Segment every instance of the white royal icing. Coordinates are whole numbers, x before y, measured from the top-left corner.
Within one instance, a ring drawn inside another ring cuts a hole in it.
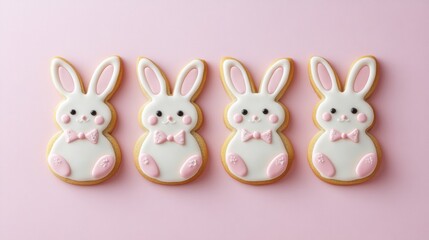
[[[51,75],[55,88],[66,98],[59,105],[56,111],[56,121],[63,131],[54,142],[49,152],[48,160],[53,155],[58,155],[64,158],[70,166],[71,172],[69,176],[61,176],[73,181],[80,182],[87,182],[99,180],[106,176],[95,178],[92,173],[96,163],[102,156],[109,155],[117,158],[117,156],[111,142],[106,137],[103,131],[110,125],[112,118],[112,113],[106,102],[116,85],[120,74],[120,59],[115,56],[106,59],[98,66],[93,75],[89,84],[87,93],[83,92],[83,85],[74,68],[68,62],[61,58],[57,57],[52,60],[51,65]],[[78,140],[68,143],[66,138],[68,129],[78,133],[88,133],[94,130],[98,130],[98,140],[96,143],[86,140]],[[103,92],[97,94],[97,85],[100,77],[105,69],[110,66],[113,67],[113,73],[107,86]],[[74,88],[70,93],[62,85],[59,72],[61,68],[65,69],[70,75],[73,82]],[[99,124],[95,123],[95,117],[104,117],[104,122]],[[65,123],[61,118],[65,115],[69,117],[69,122]],[[76,112],[75,116],[70,113],[73,108]],[[92,110],[96,110],[96,116],[91,115]],[[86,120],[81,119],[85,114]],[[119,165],[119,160],[114,162]]]
[[[270,177],[267,173],[267,169],[274,158],[280,154],[286,154],[286,159],[282,159],[281,163],[285,165],[281,173],[286,170],[288,152],[282,139],[279,132],[279,128],[286,123],[285,110],[281,104],[277,101],[281,95],[289,80],[289,75],[291,71],[291,62],[287,59],[281,59],[275,62],[266,72],[260,86],[259,93],[255,90],[247,72],[243,65],[238,61],[231,58],[223,59],[221,72],[223,81],[227,90],[235,99],[226,110],[226,116],[227,124],[234,131],[225,144],[222,160],[228,173],[234,177],[247,182],[260,182],[269,181],[277,178],[280,176]],[[228,167],[227,161],[235,161],[235,159],[228,159],[229,154],[237,154],[244,162],[247,168],[247,172],[245,176],[238,174]],[[270,92],[269,87],[275,72],[281,68],[282,74],[278,83],[275,89]],[[244,91],[239,91],[235,83],[242,78],[244,87]],[[242,77],[237,79],[232,74],[232,68],[236,68]],[[255,132],[262,136],[248,138],[245,136]],[[270,121],[270,116],[273,114],[277,116],[277,121],[274,123]],[[248,110],[246,115],[242,114],[243,109]],[[263,113],[264,108],[268,110],[268,114]],[[236,118],[243,119],[237,123]]]
[[[138,158],[136,164],[142,174],[149,178],[162,183],[179,183],[187,181],[199,173],[202,169],[202,161],[196,166],[195,161],[190,161],[188,166],[199,168],[195,173],[190,176],[183,177],[181,174],[181,167],[186,168],[185,162],[193,156],[201,157],[203,162],[205,160],[202,155],[204,143],[200,144],[194,136],[194,128],[200,124],[199,114],[200,110],[194,105],[193,101],[203,84],[205,72],[205,66],[203,60],[193,60],[183,68],[177,78],[174,90],[171,95],[169,91],[168,83],[161,71],[152,61],[146,58],[141,58],[138,62],[137,70],[140,83],[145,93],[150,97],[150,101],[144,105],[140,118],[143,126],[148,130],[140,147]],[[146,173],[143,165],[147,163],[147,161],[142,160],[143,155],[151,155],[159,170],[159,175],[155,176]],[[192,70],[196,70],[197,74],[190,89],[187,92],[183,93],[182,87],[188,75]],[[149,78],[146,73],[147,68],[155,73],[155,78],[159,85],[159,92],[154,91],[151,87]],[[184,120],[185,116],[191,119],[191,123],[185,124]],[[151,124],[150,118],[155,118],[156,124]],[[165,140],[168,135],[172,137],[171,141]],[[156,116],[158,111],[162,111],[162,116]],[[179,111],[183,111],[183,116],[178,116]],[[172,117],[168,121],[168,116]]]
[[[312,83],[315,88],[322,97],[315,114],[315,119],[321,130],[319,137],[315,140],[309,161],[313,165],[313,169],[318,169],[314,165],[312,159],[321,153],[327,156],[332,163],[335,169],[335,174],[332,176],[327,176],[319,171],[318,174],[323,178],[331,180],[348,182],[358,180],[368,176],[358,176],[356,172],[357,167],[361,159],[367,154],[372,153],[376,154],[377,150],[375,144],[365,131],[372,125],[374,118],[374,113],[372,107],[366,102],[365,98],[369,95],[374,83],[376,79],[376,62],[374,58],[370,57],[364,57],[355,62],[348,75],[344,91],[340,90],[339,82],[334,71],[328,62],[324,59],[320,57],[312,57],[310,61],[310,70]],[[364,87],[360,91],[355,92],[354,87],[356,79],[361,69],[365,66],[369,68],[369,74],[368,79]],[[319,76],[318,67],[320,63],[327,71],[332,85],[330,89],[326,89],[323,85]],[[358,114],[366,114],[366,121],[362,122],[358,121]],[[333,114],[330,112],[333,107],[337,111]],[[354,115],[351,111],[355,107],[357,111]],[[345,115],[344,120],[342,115]]]

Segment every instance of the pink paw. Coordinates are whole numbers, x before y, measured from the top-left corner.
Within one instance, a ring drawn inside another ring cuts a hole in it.
[[[94,166],[92,172],[92,176],[97,179],[98,179],[102,178],[106,176],[111,172],[115,165],[115,157],[110,155],[105,155],[100,158],[99,159]]]
[[[278,155],[269,163],[267,170],[267,174],[269,178],[275,178],[279,176],[286,170],[288,162],[288,156],[286,153],[282,153]]]
[[[68,163],[62,156],[54,154],[53,154],[49,157],[48,162],[52,170],[57,174],[63,177],[67,177],[70,176],[71,172],[71,171],[70,167]]]
[[[238,176],[243,177],[247,175],[247,167],[245,163],[241,157],[237,154],[232,154],[234,153],[230,154],[229,154],[226,161],[229,168],[231,172]]]
[[[142,154],[139,159],[139,161],[140,167],[144,174],[145,174],[150,177],[155,178],[159,176],[160,172],[158,167],[154,159],[150,155],[146,154]]]
[[[375,169],[376,168],[378,159],[376,154],[374,153],[370,153],[366,155],[359,161],[359,162],[356,168],[356,174],[361,178],[369,176]]]
[[[189,157],[182,166],[180,170],[180,174],[183,178],[187,179],[193,176],[197,173],[200,168],[202,164],[202,160],[201,156],[197,155],[192,155],[194,156]]]
[[[322,176],[331,177],[332,177],[335,175],[336,171],[334,166],[330,160],[327,156],[321,153],[314,153],[313,160],[313,164]]]

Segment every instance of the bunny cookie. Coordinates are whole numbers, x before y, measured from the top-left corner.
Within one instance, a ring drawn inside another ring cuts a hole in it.
[[[308,159],[311,167],[316,175],[321,179],[329,183],[343,185],[347,185],[364,182],[374,175],[375,171],[379,164],[380,160],[380,149],[375,138],[367,132],[372,126],[374,119],[374,113],[372,108],[366,100],[372,92],[377,80],[376,65],[376,61],[374,57],[369,56],[358,59],[352,66],[347,78],[344,91],[341,90],[341,86],[336,74],[328,62],[324,59],[320,57],[312,57],[309,64],[309,68],[311,83],[316,92],[321,99],[320,103],[316,106],[313,119],[315,123],[321,130],[312,140],[309,148]],[[356,90],[357,86],[356,81],[360,72],[365,66],[369,71],[369,75],[362,89]],[[329,75],[330,84],[323,81],[317,67],[324,67]]]
[[[173,93],[170,94],[169,85],[161,70],[150,60],[142,57],[138,62],[137,72],[139,80],[145,94],[150,97],[150,101],[142,109],[140,113],[140,121],[148,132],[140,138],[136,145],[135,154],[135,164],[140,173],[150,181],[162,184],[181,184],[189,182],[197,178],[205,167],[207,154],[204,140],[195,132],[200,126],[202,122],[202,114],[200,109],[194,102],[201,90],[205,80],[205,62],[201,60],[194,60],[185,66],[178,76]]]
[[[266,72],[258,92],[253,85],[253,82],[243,65],[237,60],[230,58],[224,58],[221,64],[221,73],[223,85],[234,101],[225,109],[225,123],[233,132],[224,144],[222,155],[222,161],[225,169],[233,178],[244,183],[253,184],[264,184],[273,182],[285,175],[293,157],[293,150],[289,140],[280,132],[286,127],[289,117],[287,110],[278,100],[283,94],[289,84],[293,74],[292,59],[281,59],[275,62]]]
[[[48,164],[51,171],[62,180],[69,183],[81,185],[87,185],[96,184],[106,180],[114,174],[120,165],[121,157],[119,146],[110,134],[114,127],[116,120],[116,114],[112,106],[107,102],[115,91],[119,84],[121,72],[121,66],[119,57],[114,56],[106,59],[97,67],[91,79],[87,92],[84,91],[83,84],[74,68],[65,60],[59,57],[54,58],[51,63],[51,74],[55,88],[66,98],[59,105],[56,111],[56,120],[62,131],[52,138],[48,147]],[[104,89],[100,89],[99,79],[106,76],[110,79]],[[73,83],[73,89],[69,90],[66,86]],[[112,72],[109,77],[108,72]]]

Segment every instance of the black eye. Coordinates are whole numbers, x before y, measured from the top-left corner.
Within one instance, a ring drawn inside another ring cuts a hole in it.
[[[156,114],[159,118],[160,117],[162,116],[162,112],[161,111],[157,111]]]
[[[97,114],[98,113],[94,110],[92,110],[91,113],[92,116],[96,116]]]
[[[184,115],[183,110],[182,112],[181,110],[177,112],[177,115],[181,117]]]
[[[355,114],[359,111],[355,108],[352,108],[351,111],[354,115]]]
[[[336,112],[336,109],[335,108],[331,108],[330,112],[333,114],[337,113]]]
[[[263,114],[268,114],[269,110],[268,112],[268,109],[264,108],[266,109],[263,109],[262,113],[263,111]]]
[[[70,112],[71,115],[75,115],[76,114],[76,110],[74,109],[73,108]]]
[[[243,109],[242,112],[243,115],[247,115],[248,113],[249,112],[245,109]]]

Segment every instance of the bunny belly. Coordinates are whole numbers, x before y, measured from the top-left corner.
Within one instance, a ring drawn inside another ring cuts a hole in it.
[[[54,154],[60,155],[67,161],[70,166],[71,170],[71,174],[67,178],[72,180],[79,181],[90,181],[97,180],[92,175],[92,171],[96,163],[102,156],[107,155],[116,156],[112,145],[107,139],[107,138],[100,134],[98,141],[96,144],[90,142],[85,140],[78,140],[71,143],[66,143],[65,138],[63,133],[55,142],[52,147],[49,155]]]
[[[262,140],[252,139],[246,142],[241,141],[241,138],[239,134],[236,134],[233,139],[229,142],[226,149],[224,159],[231,154],[238,154],[242,158],[245,163],[247,167],[247,174],[243,177],[235,176],[246,181],[267,181],[273,179],[268,177],[267,173],[267,169],[270,162],[277,156],[282,153],[288,154],[283,142],[281,138],[277,134],[273,134],[272,139],[272,143],[270,144],[263,141]]]
[[[159,169],[159,176],[154,179],[164,182],[168,182],[172,183],[177,182],[181,182],[187,180],[183,178],[180,174],[180,170],[182,166],[188,158],[194,155],[197,155],[202,157],[202,153],[199,144],[191,134],[187,133],[186,136],[186,140],[184,145],[172,142],[165,142],[161,144],[157,144],[153,142],[153,134],[148,135],[144,141],[140,149],[139,157],[143,154],[149,154],[155,161]]]
[[[376,147],[370,138],[365,134],[360,134],[359,138],[359,142],[355,143],[349,140],[339,140],[331,143],[328,132],[325,133],[321,135],[314,145],[312,153],[312,158],[318,153],[322,153],[326,155],[333,164],[335,168],[335,175],[331,178],[324,176],[322,177],[326,178],[341,181],[352,181],[357,180],[362,178],[356,174],[356,169],[359,162],[366,154],[371,153],[377,153]]]

